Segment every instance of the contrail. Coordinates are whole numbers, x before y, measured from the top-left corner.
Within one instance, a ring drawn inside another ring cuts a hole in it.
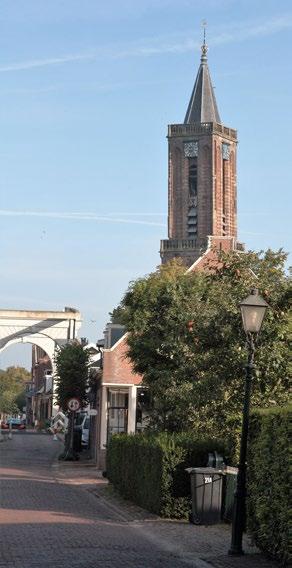
[[[149,57],[159,55],[168,54],[183,53],[199,49],[201,42],[193,39],[192,37],[186,39],[186,33],[180,34],[178,38],[159,37],[155,40],[152,38],[146,39],[137,44],[130,44],[122,46],[111,45],[93,49],[89,52],[72,54],[66,54],[58,56],[8,63],[0,65],[0,73],[4,72],[23,71],[31,69],[70,63],[84,60],[85,61],[103,59],[123,59],[131,57]],[[258,38],[267,36],[287,30],[292,28],[292,14],[288,12],[263,21],[255,20],[257,21],[232,22],[223,32],[218,32],[210,35],[210,41],[212,46],[235,43],[248,40],[254,37]]]
[[[67,55],[56,57],[52,57],[41,59],[30,60],[21,62],[8,64],[0,66],[0,72],[18,71],[31,69],[36,68],[49,66],[56,65],[78,61],[87,60],[91,60],[96,58],[96,54],[88,53],[80,54],[76,53],[78,54]]]
[[[107,216],[126,215],[127,217],[130,216],[138,216],[143,217],[141,216],[153,217],[164,217],[167,215],[164,213],[160,213],[154,212],[156,213],[146,212],[147,213],[141,212],[109,212],[111,213],[107,213]]]
[[[4,210],[0,210],[0,216],[23,217],[30,217],[47,218],[58,219],[73,220],[77,221],[81,220],[88,221],[96,221],[116,223],[133,224],[137,224],[141,225],[165,227],[165,224],[152,221],[145,221],[133,219],[128,219],[117,217],[102,216],[92,213],[59,212],[50,212],[28,211]]]

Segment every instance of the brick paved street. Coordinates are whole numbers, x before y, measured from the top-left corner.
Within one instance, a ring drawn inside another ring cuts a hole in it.
[[[163,521],[157,517],[122,501],[114,496],[103,479],[99,479],[95,468],[79,464],[57,463],[56,458],[61,449],[61,442],[55,442],[48,434],[25,433],[15,432],[12,440],[7,440],[0,444],[1,483],[0,488],[1,511],[0,516],[0,568],[118,568],[122,567],[135,568],[212,568],[245,568],[275,568],[276,564],[265,559],[253,550],[243,558],[231,558],[226,555],[230,540],[230,527],[223,525],[215,527],[196,527],[184,522]]]

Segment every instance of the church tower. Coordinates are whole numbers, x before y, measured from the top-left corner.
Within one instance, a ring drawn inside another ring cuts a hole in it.
[[[223,248],[228,250],[236,248],[237,227],[236,218],[236,163],[237,131],[223,125],[219,113],[207,63],[207,47],[204,33],[201,61],[183,124],[173,124],[168,127],[169,163],[168,186],[168,239],[161,241],[160,255],[163,264],[175,257],[181,257],[187,266],[191,266],[208,248]]]

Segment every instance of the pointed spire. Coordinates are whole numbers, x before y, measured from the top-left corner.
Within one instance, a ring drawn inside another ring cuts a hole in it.
[[[212,84],[207,61],[207,57],[208,47],[206,43],[206,23],[203,21],[204,30],[203,43],[201,47],[202,54],[201,57],[201,63],[198,72],[185,118],[184,123],[186,124],[210,122],[214,122],[221,123],[221,121]]]

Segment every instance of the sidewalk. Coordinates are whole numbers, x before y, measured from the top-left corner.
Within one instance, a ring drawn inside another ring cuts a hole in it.
[[[186,521],[177,521],[163,519],[123,499],[115,493],[113,489],[102,476],[102,472],[98,471],[92,463],[83,461],[77,462],[58,462],[54,467],[56,481],[65,484],[76,485],[95,496],[99,503],[111,511],[119,518],[119,522],[130,525],[138,534],[142,533],[148,539],[149,543],[159,547],[166,551],[179,555],[187,564],[201,568],[280,568],[277,562],[267,559],[245,536],[244,543],[245,556],[240,557],[230,557],[227,553],[230,546],[231,526],[226,524],[222,524],[210,526],[195,526]]]

